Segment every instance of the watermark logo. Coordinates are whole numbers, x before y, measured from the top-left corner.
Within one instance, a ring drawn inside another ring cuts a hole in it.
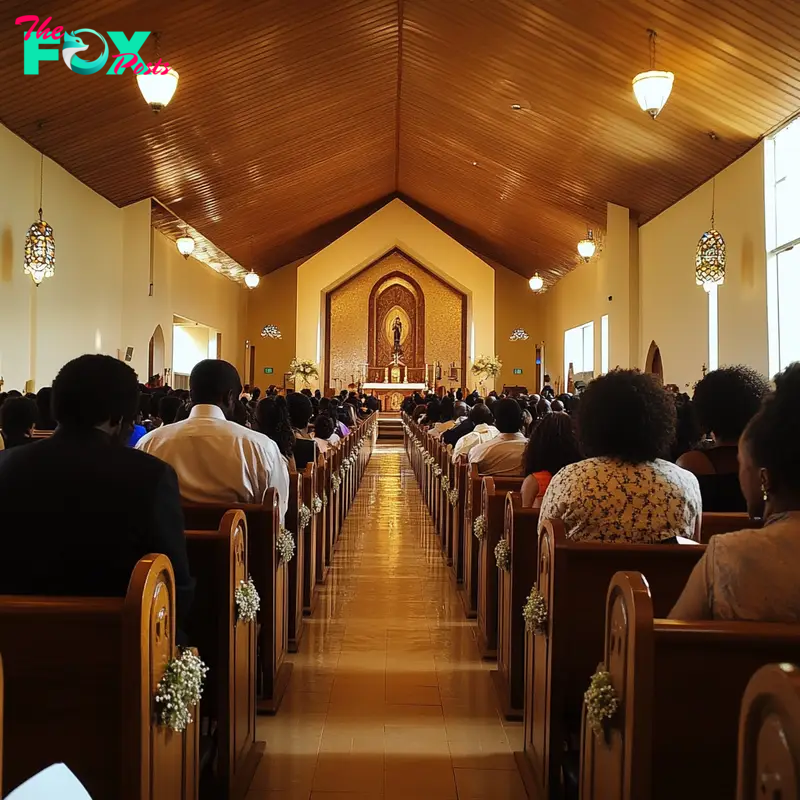
[[[53,17],[47,17],[42,23],[37,15],[23,15],[14,20],[17,25],[30,25],[24,35],[24,75],[38,75],[41,61],[59,61],[59,47],[64,64],[74,73],[84,75],[97,73],[105,67],[109,60],[110,51],[109,39],[118,52],[114,54],[106,74],[119,75],[130,69],[136,74],[152,73],[161,74],[168,72],[170,65],[159,60],[154,64],[147,64],[139,55],[139,51],[150,35],[150,31],[136,31],[129,37],[121,31],[106,31],[107,37],[94,29],[83,28],[68,32],[62,26],[48,27]],[[89,49],[91,40],[87,35],[97,37],[103,45],[103,54],[92,60],[86,60],[79,55]]]

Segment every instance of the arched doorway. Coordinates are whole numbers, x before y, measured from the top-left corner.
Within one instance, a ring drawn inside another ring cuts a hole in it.
[[[645,372],[656,376],[663,385],[664,380],[663,365],[660,350],[655,341],[652,341],[649,350],[645,367]]]
[[[161,326],[157,325],[154,332],[149,341],[148,360],[148,372],[147,376],[148,380],[153,376],[158,375],[163,377],[165,366],[165,340]]]

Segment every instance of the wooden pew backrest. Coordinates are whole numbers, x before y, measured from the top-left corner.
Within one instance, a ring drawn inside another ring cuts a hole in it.
[[[760,527],[760,522],[753,520],[745,513],[732,513],[706,512],[702,514],[702,519],[700,541],[707,544],[711,536],[746,529],[756,528]]]

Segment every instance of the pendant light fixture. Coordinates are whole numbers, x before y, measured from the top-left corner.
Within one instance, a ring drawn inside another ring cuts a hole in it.
[[[654,30],[648,29],[650,48],[650,70],[638,74],[632,81],[633,91],[639,106],[655,120],[665,105],[670,95],[674,80],[674,73],[656,69],[656,41],[657,35]]]
[[[535,292],[540,292],[544,286],[544,281],[537,271],[529,281],[529,285],[531,289]]]
[[[178,250],[186,260],[194,251],[195,247],[195,243],[192,237],[188,236],[184,228],[184,235],[176,240],[176,245]]]
[[[248,288],[253,289],[257,288],[260,282],[260,276],[255,272],[251,268],[251,271],[246,274],[244,278],[244,282]]]
[[[596,251],[596,243],[594,239],[594,235],[592,229],[588,229],[587,233],[587,237],[579,241],[577,245],[577,249],[579,254],[584,261],[587,262],[593,257]]]
[[[698,243],[696,253],[696,284],[702,286],[707,293],[714,286],[723,284],[725,279],[726,257],[726,244],[721,234],[715,228],[715,177],[712,181],[712,199],[711,226],[709,230],[702,234]]]
[[[155,114],[167,106],[175,93],[179,78],[178,72],[174,69],[160,64],[160,32],[155,33],[155,56],[154,67],[159,70],[158,74],[151,70],[137,75],[137,83],[144,98]]]
[[[43,194],[43,169],[44,159],[43,152],[40,156],[40,200],[38,212],[38,220],[33,223],[28,230],[25,241],[24,273],[29,274],[37,287],[46,278],[54,276],[55,262],[55,245],[52,227],[43,218],[42,204]]]

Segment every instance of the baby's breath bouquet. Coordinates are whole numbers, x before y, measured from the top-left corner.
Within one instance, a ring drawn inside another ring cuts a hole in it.
[[[309,360],[300,360],[293,358],[290,364],[291,379],[296,383],[301,380],[305,385],[309,385],[312,378],[316,378],[319,374],[317,365],[313,362]]]

